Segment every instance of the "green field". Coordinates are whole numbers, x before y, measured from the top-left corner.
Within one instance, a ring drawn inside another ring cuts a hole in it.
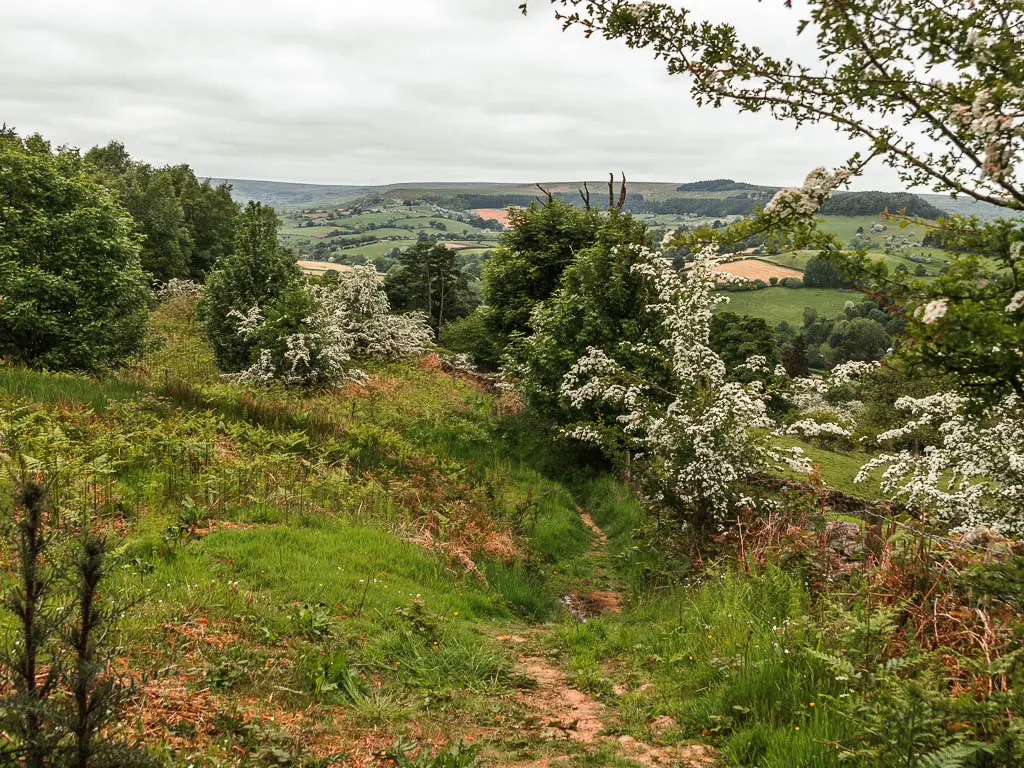
[[[898,235],[915,240],[919,243],[926,232],[926,227],[914,224],[910,224],[905,227],[901,227],[900,222],[889,220],[882,216],[870,216],[849,217],[843,216],[825,216],[820,219],[822,230],[838,236],[844,243],[848,243],[855,235],[858,228],[864,228],[863,236],[873,244],[881,245],[886,238],[892,235]],[[872,227],[877,224],[887,227],[886,231],[879,233],[872,232]]]
[[[801,251],[795,251],[772,255],[766,255],[758,257],[760,260],[781,266],[804,271],[808,262],[820,253],[820,251],[814,250],[805,250]]]
[[[854,292],[831,289],[770,287],[755,291],[726,293],[730,301],[719,306],[719,311],[726,311],[763,318],[773,327],[783,321],[799,326],[803,321],[803,311],[805,307],[813,307],[821,317],[833,317],[842,313],[847,301],[860,302],[861,296]]]
[[[351,230],[345,227],[323,226],[318,227],[282,227],[279,231],[281,235],[307,238],[327,235],[333,232],[339,231],[344,232],[350,232]]]
[[[889,265],[890,269],[895,269],[901,265],[905,267],[913,274],[919,265],[924,266],[928,277],[936,276],[949,259],[949,254],[941,249],[920,247],[899,249],[890,255],[880,251],[869,251],[869,256],[873,259],[880,260]],[[758,257],[760,260],[786,267],[804,271],[809,262],[821,252],[816,250],[804,250]],[[911,259],[912,256],[923,256],[930,259],[929,263],[922,264]]]
[[[387,240],[344,249],[337,251],[336,254],[341,262],[354,256],[358,255],[370,260],[385,256],[395,248],[404,249],[408,248],[415,244],[416,240]]]
[[[429,222],[439,222],[445,226],[446,230],[437,230],[443,232],[463,234],[469,233],[474,234],[494,234],[489,231],[472,226],[466,223],[434,216],[421,216],[413,218],[398,219],[392,222],[393,227],[416,230],[432,230],[437,229]]]

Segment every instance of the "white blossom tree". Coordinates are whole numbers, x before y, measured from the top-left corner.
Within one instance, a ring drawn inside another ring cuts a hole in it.
[[[942,393],[923,398],[902,397],[896,405],[910,417],[906,424],[877,436],[880,442],[903,440],[922,431],[938,432],[939,440],[920,451],[904,450],[880,455],[863,467],[856,479],[860,483],[873,471],[883,467],[882,484],[884,490],[910,507],[922,510],[956,531],[985,526],[1007,535],[1024,536],[1024,404],[1013,393],[979,411],[970,398],[950,393]]]
[[[299,288],[296,296],[286,299],[271,313],[267,314],[256,304],[246,314],[233,309],[229,314],[240,338],[255,343],[258,356],[255,363],[230,378],[245,384],[268,384],[273,382],[302,386],[329,386],[347,380],[364,378],[364,373],[354,364],[357,359],[398,359],[420,355],[431,345],[433,334],[426,317],[419,313],[394,315],[374,266],[364,266],[344,272],[334,284]]]
[[[715,294],[715,267],[721,263],[715,248],[700,251],[685,279],[658,253],[638,247],[633,270],[649,281],[659,301],[649,307],[653,321],[664,327],[664,341],[659,345],[634,345],[630,354],[650,359],[649,369],[667,368],[670,372],[671,389],[638,375],[600,349],[590,348],[562,380],[562,396],[583,415],[609,407],[617,414],[611,424],[590,418],[563,431],[567,436],[607,447],[626,447],[633,453],[650,499],[682,513],[694,524],[704,526],[725,520],[740,497],[738,485],[755,470],[778,458],[763,439],[773,424],[767,413],[764,390],[760,382],[745,384],[726,381],[726,366],[710,345],[710,325],[714,306],[725,298]]]

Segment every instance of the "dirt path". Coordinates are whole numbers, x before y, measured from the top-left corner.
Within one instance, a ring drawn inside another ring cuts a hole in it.
[[[652,745],[627,736],[613,736],[615,712],[595,698],[572,687],[564,672],[536,649],[551,631],[549,626],[530,631],[529,636],[501,635],[497,639],[506,643],[516,655],[519,668],[535,685],[516,694],[518,701],[525,711],[541,743],[575,747],[573,751],[610,753],[648,767],[706,768],[716,763],[716,754],[711,748],[698,745]],[[604,591],[582,593],[574,590],[563,598],[563,602],[581,621],[595,614],[622,611],[622,595],[616,592]],[[519,768],[553,768],[570,763],[570,755],[562,754],[523,762],[503,764]],[[580,518],[594,534],[593,552],[601,552],[607,544],[607,536],[586,512],[580,509]],[[652,730],[665,729],[675,724],[670,718],[659,718],[662,722],[652,724]]]

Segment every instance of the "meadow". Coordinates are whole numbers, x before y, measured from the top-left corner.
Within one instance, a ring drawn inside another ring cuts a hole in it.
[[[784,321],[798,327],[803,324],[803,314],[806,307],[814,308],[821,317],[834,317],[842,314],[847,301],[860,302],[861,296],[855,292],[833,289],[768,287],[754,291],[730,292],[725,294],[729,301],[718,306],[718,310],[764,318],[772,328]]]

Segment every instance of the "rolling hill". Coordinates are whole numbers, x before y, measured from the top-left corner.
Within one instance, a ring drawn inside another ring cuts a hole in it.
[[[211,182],[232,184],[234,198],[241,202],[256,200],[283,210],[337,207],[361,198],[379,197],[394,200],[431,200],[473,208],[502,208],[509,204],[521,204],[544,197],[536,183],[445,182],[406,182],[387,185],[326,185],[258,180],[212,178]],[[746,213],[765,202],[776,188],[726,180],[684,183],[628,181],[629,202],[626,208],[634,210],[667,207],[694,208],[695,213],[721,216]],[[916,197],[922,201],[918,207],[932,215],[938,210],[951,214],[974,215],[986,220],[1000,216],[1000,208],[964,198],[957,200],[945,195],[926,193],[914,195],[901,192],[892,194],[891,203],[884,201],[885,193],[840,193],[833,203],[856,195],[865,200],[876,195],[892,210],[902,209]],[[584,182],[563,182],[540,182],[544,190],[569,200],[576,200]],[[585,182],[596,205],[606,203],[607,180]]]

